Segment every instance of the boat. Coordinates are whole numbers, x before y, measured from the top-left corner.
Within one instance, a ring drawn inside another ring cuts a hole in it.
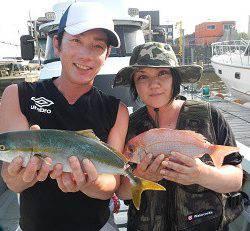
[[[211,44],[212,48],[212,53],[211,64],[214,69],[216,74],[224,81],[228,88],[231,94],[234,99],[240,99],[244,103],[250,101],[250,41],[242,40],[234,40],[228,41],[218,42]]]

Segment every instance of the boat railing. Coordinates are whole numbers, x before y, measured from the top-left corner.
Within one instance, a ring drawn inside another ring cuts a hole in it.
[[[241,64],[241,65],[245,65],[245,64],[249,65],[250,63],[250,41],[244,40],[233,40],[229,41],[225,41],[213,43],[211,44],[212,48],[212,55],[215,56],[220,56],[224,55],[224,57],[229,57],[229,59],[231,62],[232,63],[233,62],[232,57],[236,55],[239,56]]]

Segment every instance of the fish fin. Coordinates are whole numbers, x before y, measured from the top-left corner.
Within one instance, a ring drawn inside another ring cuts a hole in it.
[[[40,153],[33,154],[35,155],[33,156],[37,157],[45,162],[46,164],[51,165],[51,163],[50,163],[44,158],[49,157],[45,155]]]
[[[141,201],[141,195],[143,191],[148,190],[163,190],[161,191],[167,190],[164,187],[157,183],[143,179],[139,178],[139,183],[135,185],[133,185],[131,189],[132,197],[133,202],[136,209],[139,210]]]
[[[217,167],[221,167],[223,163],[225,156],[229,155],[230,154],[235,152],[239,152],[239,147],[228,146],[220,145],[214,145],[210,148],[212,152],[210,155],[212,159],[215,166]]]
[[[92,129],[86,129],[88,130],[84,130],[76,131],[77,134],[90,138],[92,138],[100,141],[101,140],[97,137]]]

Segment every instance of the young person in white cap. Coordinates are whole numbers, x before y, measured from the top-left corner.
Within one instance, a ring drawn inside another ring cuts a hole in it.
[[[35,83],[24,83],[9,86],[3,93],[0,123],[0,132],[29,129],[31,125],[38,125],[43,128],[70,130],[77,130],[92,129],[100,139],[116,149],[122,151],[127,130],[128,122],[128,115],[127,108],[116,98],[106,95],[92,86],[94,79],[109,55],[111,46],[118,47],[120,43],[118,35],[114,31],[113,21],[102,7],[96,3],[90,2],[75,2],[67,9],[62,17],[59,25],[58,34],[54,38],[54,47],[56,55],[61,59],[62,69],[61,76]],[[109,200],[119,186],[120,180],[119,176],[111,175],[98,175],[94,166],[88,159],[80,160],[73,156],[68,159],[73,173],[62,173],[62,166],[58,163],[50,173],[48,164],[52,161],[48,158],[43,162],[34,156],[25,168],[22,167],[22,158],[16,158],[10,164],[4,163],[2,170],[3,179],[12,191],[20,193],[20,226],[22,230],[34,230],[38,231],[51,230],[100,230],[109,219]],[[33,126],[35,130],[39,126]]]

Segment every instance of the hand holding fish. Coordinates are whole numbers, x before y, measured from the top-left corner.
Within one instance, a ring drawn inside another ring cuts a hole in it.
[[[58,187],[64,192],[72,192],[83,191],[81,192],[88,194],[85,192],[87,188],[94,184],[98,176],[97,171],[92,162],[87,159],[83,159],[81,163],[80,162],[77,157],[73,156],[72,155],[69,159],[69,164],[71,168],[72,172],[70,173],[63,172],[63,168],[61,164],[57,164],[53,169],[53,170],[50,175],[52,179],[56,179],[58,184]]]
[[[163,154],[157,156],[152,163],[153,155],[151,154],[147,154],[149,155],[144,156],[142,160],[137,166],[137,167],[133,172],[136,176],[141,177],[141,178],[156,182],[161,180],[164,177],[162,176],[164,175],[160,174],[160,170],[164,167],[161,164],[165,157],[165,155]]]
[[[82,168],[80,163],[77,157],[73,156],[72,155],[69,159],[69,164],[71,168],[72,172],[73,173],[69,173],[63,172],[63,168],[62,164],[56,164],[53,169],[50,173],[50,177],[57,180],[58,186],[63,192],[76,192],[82,189],[92,182],[97,178],[97,172],[94,166],[89,160],[85,159],[82,162]],[[41,128],[37,125],[33,125],[32,127],[31,125],[31,130],[38,130]],[[86,173],[84,173],[82,169],[86,169]],[[44,174],[45,180],[47,176],[48,172],[46,176]],[[39,177],[42,178],[43,174]]]
[[[47,177],[50,171],[50,165],[52,161],[51,158],[47,157],[42,161],[38,158],[34,156],[29,161],[26,167],[24,169],[23,164],[23,160],[21,157],[17,157],[13,159],[10,163],[4,162],[3,164],[1,173],[5,182],[12,191],[19,193],[32,186],[37,182],[40,181],[44,181]],[[35,125],[30,128],[30,130],[36,130],[40,129],[39,126]]]
[[[185,185],[196,184],[200,184],[201,186],[201,182],[205,179],[203,177],[206,170],[206,164],[202,162],[199,158],[195,158],[176,152],[171,152],[171,156],[168,160],[163,160],[162,164],[165,168],[160,171],[164,178],[168,180],[172,181]]]
[[[40,181],[44,181],[47,177],[49,173],[50,169],[49,163],[51,163],[52,162],[50,158],[46,158],[46,162],[41,163],[41,159],[40,161],[37,157],[32,157],[29,162],[27,166],[23,169],[22,164],[23,161],[21,157],[17,157],[10,163],[5,163],[4,161],[2,168],[2,175],[4,180],[8,186],[11,190],[17,192],[21,192],[27,188],[33,186],[36,182]]]

